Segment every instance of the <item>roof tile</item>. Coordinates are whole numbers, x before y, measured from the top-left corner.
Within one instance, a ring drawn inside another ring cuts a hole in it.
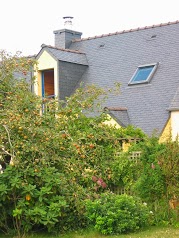
[[[113,33],[104,34],[97,36],[85,38],[72,40],[74,41],[72,42],[77,42],[81,41],[94,39],[104,37],[115,35],[120,34],[132,32],[142,30],[153,28],[165,26],[174,24],[178,24],[179,22],[179,20],[177,20],[172,22],[162,23],[158,24],[149,26],[141,27],[136,28],[127,30],[120,31]]]
[[[56,47],[49,45],[42,44],[41,47],[44,48],[46,47],[54,49],[63,51],[68,52],[81,54],[85,54],[85,53],[77,51],[78,50],[73,50],[61,48]]]

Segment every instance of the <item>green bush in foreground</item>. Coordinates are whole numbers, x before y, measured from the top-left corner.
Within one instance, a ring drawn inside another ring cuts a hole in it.
[[[150,224],[153,215],[151,214],[146,205],[136,198],[125,194],[123,195],[116,195],[112,193],[103,193],[100,198],[94,201],[87,200],[86,205],[86,214],[94,228],[98,231],[103,234],[119,234],[124,233],[133,232],[137,230]]]

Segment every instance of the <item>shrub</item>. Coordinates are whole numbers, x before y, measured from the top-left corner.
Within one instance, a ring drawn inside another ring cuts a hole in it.
[[[106,96],[104,90],[99,89],[92,85],[85,87],[81,86],[70,97],[63,101],[42,99],[41,97],[36,96],[29,90],[32,86],[28,79],[26,74],[33,69],[34,61],[19,56],[11,57],[4,52],[0,52],[0,113],[1,117],[0,124],[0,164],[2,164],[4,173],[0,174],[0,209],[1,213],[0,220],[0,228],[3,232],[8,233],[13,229],[18,237],[22,237],[25,233],[39,229],[58,231],[84,227],[86,222],[84,215],[84,206],[83,201],[87,198],[94,198],[116,184],[112,174],[111,165],[115,160],[117,152],[121,151],[121,140],[116,138],[123,138],[129,134],[134,135],[138,138],[141,135],[140,130],[133,128],[118,129],[107,126],[103,123],[106,119],[105,113],[95,117],[86,116],[86,111],[101,110],[100,105],[101,97]],[[18,79],[14,76],[14,72],[19,73]],[[41,106],[45,104],[49,110],[46,110]],[[100,100],[98,105],[98,98],[100,95]]]
[[[62,216],[64,211],[67,206],[65,198],[63,195],[64,191],[64,188],[66,185],[62,175],[54,168],[50,167],[44,168],[40,170],[36,171],[31,168],[26,168],[24,172],[21,168],[16,168],[13,166],[8,166],[4,172],[0,177],[0,208],[2,209],[1,224],[0,228],[5,231],[9,232],[10,229],[15,229],[20,237],[24,233],[32,229],[34,225],[39,226],[44,226],[50,231],[55,225]]]
[[[135,182],[134,180],[133,189],[134,193],[139,196],[147,202],[151,209],[155,211],[155,224],[165,223],[176,224],[177,220],[177,209],[173,210],[169,208],[171,208],[169,205],[171,199],[178,198],[179,194],[179,187],[177,186],[179,177],[178,169],[179,159],[179,144],[178,140],[174,141],[170,140],[170,139],[163,143],[159,143],[158,138],[153,136],[133,147],[132,150],[137,150],[141,151],[141,155],[137,163],[141,165],[140,174]]]
[[[125,194],[123,195],[116,195],[112,193],[103,193],[100,198],[95,201],[87,200],[86,205],[86,215],[93,226],[97,230],[103,234],[117,234],[124,233],[133,232],[141,228],[146,226],[149,222],[151,215],[145,203],[143,204],[139,199]]]

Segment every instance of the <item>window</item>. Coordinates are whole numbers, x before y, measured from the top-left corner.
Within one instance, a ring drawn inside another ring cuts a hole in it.
[[[42,71],[42,97],[46,97],[50,98],[54,97],[54,93],[55,95],[54,90],[54,70],[52,69],[53,70],[48,70]]]
[[[156,63],[154,64],[139,66],[135,72],[129,83],[129,85],[145,83],[149,83],[153,75],[156,70],[158,64]]]

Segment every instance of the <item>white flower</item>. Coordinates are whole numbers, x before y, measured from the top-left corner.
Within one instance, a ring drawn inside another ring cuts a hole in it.
[[[151,214],[153,214],[153,211],[148,212]]]
[[[142,204],[145,206],[147,206],[147,203],[145,202]]]

